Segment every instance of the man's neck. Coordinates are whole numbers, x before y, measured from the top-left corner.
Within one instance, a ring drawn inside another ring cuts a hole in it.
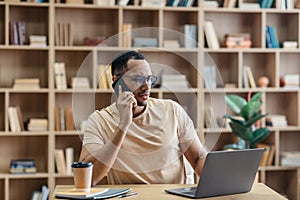
[[[134,118],[139,116],[140,115],[145,111],[146,107],[147,106],[138,106],[134,108],[133,109],[133,116]]]

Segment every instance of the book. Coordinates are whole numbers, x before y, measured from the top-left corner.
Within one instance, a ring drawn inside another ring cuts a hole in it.
[[[24,123],[24,119],[23,114],[19,105],[15,106],[17,111],[19,123],[20,125],[21,131],[24,131],[25,129]]]
[[[75,130],[75,126],[74,121],[72,108],[65,108],[65,122],[66,130]]]
[[[255,2],[244,2],[242,3],[241,3],[240,7],[241,9],[250,10],[255,10],[260,8],[260,4]]]
[[[178,41],[179,40],[164,40],[163,43],[163,47],[168,48],[179,48],[180,46],[180,45]]]
[[[98,194],[94,196],[93,195],[93,199],[106,199],[114,197],[117,197],[122,195],[132,190],[130,189],[132,188],[108,188],[106,192],[105,190],[103,193]],[[62,195],[60,194],[55,193],[55,197],[58,198],[62,198]],[[79,199],[77,198],[75,197],[75,199]],[[71,198],[74,199],[74,197]],[[85,199],[84,197],[83,199]]]
[[[96,3],[96,5],[101,6],[114,6],[115,4],[115,0],[97,0]]]
[[[108,188],[98,187],[91,187],[90,192],[86,192],[78,191],[74,188],[59,192],[56,192],[55,195],[56,198],[62,198],[79,199],[92,199],[97,195],[104,193],[108,191]]]
[[[184,35],[184,36],[181,42],[183,47],[188,48],[196,48],[198,44],[197,43],[197,26],[192,24],[184,24],[182,28]]]
[[[55,108],[54,112],[55,116],[55,131],[61,131],[60,122],[60,106],[56,104],[54,110]]]
[[[299,88],[300,86],[300,74],[286,74],[284,75],[283,75],[282,79],[284,84],[283,87],[286,88]]]
[[[58,173],[61,174],[66,174],[66,162],[64,153],[63,149],[55,149],[54,151],[54,155],[56,167]]]
[[[74,149],[73,147],[69,147],[65,149],[66,167],[66,173],[68,174],[72,174],[72,164],[74,160]]]
[[[205,8],[218,8],[219,6],[219,5],[218,1],[212,0],[205,0],[203,1],[204,7]]]
[[[122,41],[123,47],[131,47],[132,45],[132,24],[128,23],[124,23],[122,26]]]
[[[217,88],[216,71],[216,66],[212,65],[208,65],[204,66],[204,73],[205,87],[209,89],[213,89]]]
[[[48,129],[48,119],[38,118],[32,118],[28,120],[30,121],[29,122],[27,126],[28,131],[47,131]]]
[[[65,67],[65,63],[61,62],[57,62],[55,63],[54,64],[54,73],[56,88],[60,90],[63,89],[67,89],[66,71]]]
[[[244,66],[245,72],[249,82],[250,87],[252,88],[256,88],[256,84],[251,68],[248,66]]]
[[[283,48],[288,49],[297,49],[298,43],[297,41],[283,41]]]
[[[209,48],[214,49],[219,49],[220,47],[220,46],[216,32],[213,22],[209,21],[205,21],[204,24],[204,32],[206,37],[207,43]]]
[[[267,115],[265,119],[266,119],[266,124],[267,126],[278,127],[287,127],[288,125],[287,120],[285,115],[274,114],[271,114]]]
[[[208,128],[219,128],[218,121],[216,118],[216,116],[214,114],[212,106],[206,106],[205,110],[204,111],[204,119],[205,127]]]
[[[281,165],[284,166],[300,167],[300,152],[298,151],[290,151],[286,152],[282,152],[281,155]]]
[[[107,66],[102,64],[101,63],[98,67],[99,70],[98,75],[98,88],[101,89],[108,89],[109,87],[108,79],[106,71]]]
[[[272,48],[279,48],[279,42],[276,28],[273,26],[271,26],[267,25],[267,30],[270,37],[270,41],[272,45]]]
[[[260,164],[260,166],[267,166],[267,163],[270,150],[270,145],[261,143],[259,143],[255,146],[258,148],[264,148],[265,150],[263,153]]]
[[[72,77],[71,84],[72,88],[79,89],[90,89],[90,83],[88,78],[86,77]]]
[[[18,35],[19,41],[18,39],[19,45],[24,45],[26,42],[26,35],[25,22],[23,21],[17,21],[16,24],[17,22]]]
[[[40,84],[39,86],[40,80],[37,78],[16,78],[18,79],[14,79],[13,89],[24,89],[28,90],[33,89],[33,90],[40,89]]]
[[[37,169],[35,160],[29,159],[12,159],[10,163],[10,173],[15,174],[32,173],[36,173]]]
[[[29,46],[34,47],[46,47],[47,45],[47,36],[43,35],[30,35],[29,38]]]
[[[133,39],[133,46],[136,47],[157,47],[158,45],[158,40],[156,38],[148,37],[136,37],[134,38]]]
[[[272,144],[271,143],[269,153],[266,165],[268,166],[272,166],[275,155],[275,146],[276,145]]]
[[[164,88],[171,90],[182,89],[188,89],[189,87],[189,83],[188,83],[185,75],[181,74],[163,74],[161,78],[162,78],[161,86]]]
[[[148,7],[164,7],[165,5],[165,0],[142,0],[141,6]]]
[[[60,127],[61,131],[65,131],[66,130],[65,121],[65,113],[64,108],[60,107],[59,110],[59,115],[60,123]]]
[[[127,6],[127,5],[129,2],[129,0],[119,0],[118,3],[120,6]]]
[[[109,66],[106,66],[105,70],[107,82],[109,84],[107,84],[109,89],[112,89],[112,82],[113,84],[111,70],[111,65],[107,65]]]
[[[8,116],[10,128],[11,132],[15,133],[16,132],[20,132],[21,130],[21,128],[18,117],[18,112],[16,108],[17,107],[11,106],[9,106],[8,109]]]
[[[39,200],[47,200],[49,195],[49,188],[45,185],[44,184],[41,188],[41,196]]]
[[[54,38],[55,36],[55,45],[58,46],[73,46],[73,25],[72,23],[56,22],[55,25],[54,29],[55,33]]]

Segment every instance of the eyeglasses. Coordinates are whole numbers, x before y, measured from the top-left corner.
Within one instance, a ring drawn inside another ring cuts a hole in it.
[[[154,75],[150,75],[145,77],[146,76],[131,76],[124,74],[121,75],[124,76],[130,79],[135,82],[138,87],[140,87],[146,83],[146,81],[148,85],[152,87],[156,84],[158,77]]]

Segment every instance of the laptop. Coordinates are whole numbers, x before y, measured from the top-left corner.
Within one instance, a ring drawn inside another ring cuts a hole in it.
[[[258,148],[254,149],[237,150],[227,151],[217,151],[209,152],[206,158],[203,168],[201,176],[198,183],[197,187],[189,187],[173,189],[167,189],[164,191],[173,194],[191,198],[200,198],[216,196],[233,194],[249,192],[251,190],[260,162],[262,155],[265,150],[264,148]]]

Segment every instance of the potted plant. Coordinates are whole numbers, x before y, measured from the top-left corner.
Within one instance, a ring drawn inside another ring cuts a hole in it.
[[[264,117],[268,114],[262,114],[260,108],[262,104],[261,98],[262,92],[258,92],[250,98],[251,92],[248,96],[248,101],[241,97],[233,94],[227,95],[225,97],[226,104],[230,107],[231,110],[239,116],[239,118],[235,118],[235,117],[228,114],[224,115],[224,119],[225,118],[231,119],[230,120],[229,124],[232,130],[232,133],[242,140],[239,140],[237,144],[224,145],[224,148],[232,148],[236,149],[251,148],[255,148],[257,143],[261,141],[267,137],[270,133],[269,129],[262,127],[257,127],[255,124]]]

